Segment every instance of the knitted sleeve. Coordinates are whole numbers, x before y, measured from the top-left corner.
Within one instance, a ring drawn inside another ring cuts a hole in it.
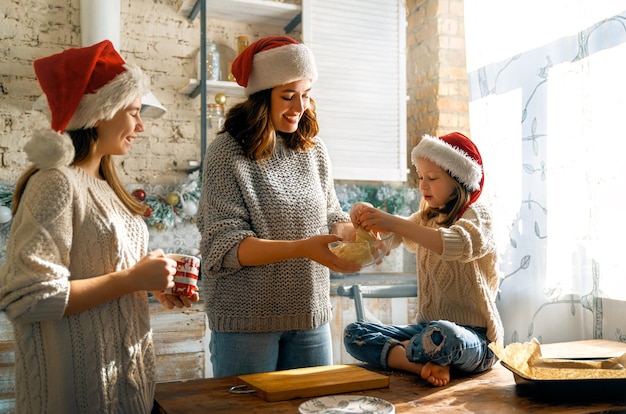
[[[470,262],[483,257],[488,254],[492,253],[496,250],[495,242],[491,227],[491,216],[487,208],[483,205],[479,203],[473,203],[465,212],[461,218],[448,228],[438,228],[443,241],[443,252],[440,258],[445,261],[453,261]]]
[[[237,186],[237,182],[234,178],[234,171],[238,168],[245,168],[245,164],[237,165],[236,159],[243,155],[235,141],[229,134],[222,134],[213,141],[211,148],[206,154],[203,171],[202,188],[197,216],[197,226],[201,235],[201,247],[203,266],[205,270],[215,274],[222,275],[231,273],[241,268],[237,256],[237,251],[240,241],[255,234],[249,226],[249,214],[244,203],[244,195]]]
[[[0,309],[5,309],[10,319],[25,322],[61,319],[69,296],[69,255],[72,239],[72,208],[73,188],[68,179],[60,170],[53,169],[39,172],[30,179],[22,197],[18,210],[13,220],[7,249],[6,262],[0,270]]]

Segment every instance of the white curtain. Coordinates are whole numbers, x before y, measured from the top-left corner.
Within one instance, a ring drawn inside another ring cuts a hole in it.
[[[506,342],[524,342],[535,336],[543,343],[582,339],[601,338],[626,341],[626,263],[622,240],[626,233],[623,204],[626,176],[626,2],[582,0],[529,1],[515,5],[494,0],[466,0],[465,7],[471,134],[483,153],[486,175],[485,196],[493,206],[501,252],[502,281],[498,304],[504,322]]]

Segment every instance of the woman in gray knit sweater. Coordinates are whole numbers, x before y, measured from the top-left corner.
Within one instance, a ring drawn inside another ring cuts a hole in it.
[[[332,316],[329,292],[329,269],[351,274],[361,267],[332,255],[327,244],[338,239],[335,235],[318,235],[320,227],[330,223],[350,221],[348,215],[342,211],[335,193],[329,158],[324,144],[316,137],[318,126],[310,93],[317,71],[311,50],[287,36],[262,38],[246,48],[233,63],[232,70],[239,84],[244,87],[248,99],[232,108],[228,113],[223,130],[207,149],[197,221],[201,235],[202,275],[208,320],[212,332],[210,348],[214,373],[217,377],[332,364],[331,340],[329,322]]]
[[[150,413],[153,405],[155,385],[155,359],[150,322],[147,291],[151,291],[167,308],[188,306],[199,298],[182,298],[162,293],[164,289],[173,285],[176,263],[159,250],[148,253],[148,230],[141,216],[146,208],[126,191],[116,175],[112,156],[126,154],[139,133],[145,131],[141,115],[141,98],[147,87],[147,79],[138,67],[124,62],[110,42],[106,40],[92,46],[71,49],[35,61],[35,73],[46,95],[51,117],[51,129],[37,130],[24,149],[33,165],[24,174],[16,187],[13,204],[14,216],[7,247],[6,262],[0,270],[0,309],[5,310],[13,325],[15,340],[16,408],[19,414],[36,413]]]

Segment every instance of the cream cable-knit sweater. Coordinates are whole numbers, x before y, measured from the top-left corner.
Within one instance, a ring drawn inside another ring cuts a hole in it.
[[[402,240],[407,249],[416,252],[418,283],[418,306],[417,323],[438,320],[448,320],[459,324],[487,328],[487,336],[490,341],[503,340],[503,327],[495,301],[499,286],[499,277],[497,267],[497,252],[492,230],[491,216],[488,209],[479,202],[470,205],[461,218],[448,228],[439,227],[433,219],[423,223],[419,218],[418,213],[413,214],[408,220],[433,228],[438,228],[443,241],[443,253],[439,255],[406,239]]]
[[[238,245],[246,236],[274,240],[296,240],[314,236],[320,227],[329,223],[349,221],[349,216],[341,210],[334,188],[329,158],[323,142],[317,139],[315,147],[305,152],[296,152],[286,149],[280,137],[274,154],[269,160],[253,161],[243,155],[240,147],[230,135],[226,133],[218,136],[207,150],[197,222],[201,235],[203,294],[206,301],[206,309],[211,330],[237,332],[258,332],[313,329],[330,320],[332,315],[329,293],[329,269],[306,258],[291,259],[270,265],[242,267],[237,258]]]
[[[145,292],[130,294],[75,315],[63,316],[69,293],[71,279],[90,278],[132,266],[147,252],[148,232],[142,218],[129,212],[105,181],[95,179],[76,166],[40,171],[30,179],[12,224],[5,265],[0,270],[0,308],[5,310],[14,327],[16,363],[16,401],[18,413],[149,413],[153,404],[154,392],[155,360],[149,316],[148,299]]]

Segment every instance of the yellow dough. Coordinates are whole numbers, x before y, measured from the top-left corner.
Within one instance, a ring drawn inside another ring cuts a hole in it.
[[[329,248],[333,253],[339,257],[346,260],[361,264],[362,265],[370,262],[374,259],[371,254],[369,244],[351,243],[347,243],[342,243],[337,246]]]
[[[368,231],[360,227],[356,229],[356,239],[354,239],[358,242],[367,242],[371,241],[380,240],[376,236],[372,231]]]
[[[334,254],[343,259],[363,265],[372,262],[374,258],[371,253],[371,249],[370,245],[364,242],[379,240],[374,233],[366,230],[359,227],[356,231],[356,236],[355,241],[360,243],[340,243],[336,246],[329,249],[334,253]]]

